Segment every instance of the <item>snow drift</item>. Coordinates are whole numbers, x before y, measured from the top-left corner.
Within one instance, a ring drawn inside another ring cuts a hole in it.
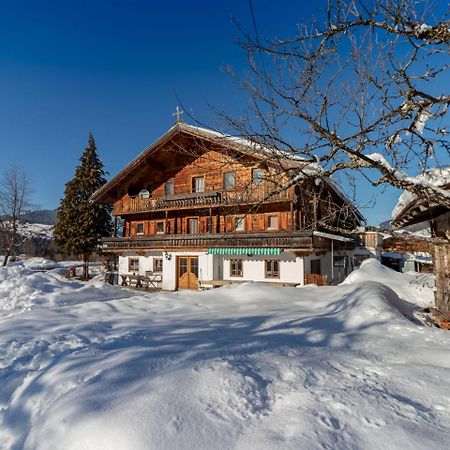
[[[450,427],[450,335],[442,330],[419,326],[407,320],[391,304],[399,297],[391,288],[366,278],[377,277],[378,266],[368,262],[342,286],[294,289],[248,283],[204,292],[142,294],[94,283],[83,284],[62,279],[57,272],[36,273],[25,267],[8,267],[0,271],[0,300],[5,313],[0,319],[0,449],[135,449],[286,449],[445,448]]]

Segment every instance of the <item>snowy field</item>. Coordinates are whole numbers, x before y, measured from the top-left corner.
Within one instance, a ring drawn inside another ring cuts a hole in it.
[[[94,281],[88,284],[64,279],[58,266],[46,272],[34,271],[44,263],[34,260],[0,269],[0,449],[84,450],[217,449],[447,449],[450,432],[450,333],[412,322],[398,312],[397,306],[414,315],[414,303],[429,303],[433,294],[426,280],[393,272],[369,260],[340,287],[281,288],[257,284],[244,284],[204,292],[138,293]],[[376,281],[388,283],[397,293]]]

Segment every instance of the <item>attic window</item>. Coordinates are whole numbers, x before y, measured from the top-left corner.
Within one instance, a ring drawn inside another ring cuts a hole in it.
[[[192,192],[205,192],[205,178],[203,177],[193,177],[192,180]]]
[[[139,193],[139,197],[145,199],[150,197],[150,192],[146,189],[142,189]]]
[[[173,195],[174,193],[174,183],[173,179],[171,179],[165,182],[165,195]]]
[[[235,181],[236,175],[234,171],[229,171],[231,172],[225,172],[223,178],[223,186],[225,190],[235,189]]]
[[[244,217],[235,217],[234,220],[235,231],[245,231],[245,226]]]
[[[264,174],[264,170],[259,168],[254,168],[252,171],[252,179],[253,183],[258,185],[262,183],[263,182]]]

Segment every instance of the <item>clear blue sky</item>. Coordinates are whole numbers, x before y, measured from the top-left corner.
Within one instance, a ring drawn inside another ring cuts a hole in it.
[[[0,1],[0,165],[16,164],[22,166],[31,178],[34,189],[34,202],[45,210],[57,207],[67,181],[72,177],[82,151],[86,145],[88,132],[92,131],[106,169],[113,175],[171,126],[178,95],[184,106],[198,119],[213,126],[216,122],[209,105],[237,113],[247,104],[245,93],[237,89],[229,75],[222,68],[229,64],[239,73],[244,73],[246,65],[245,55],[236,44],[239,34],[231,19],[233,15],[246,29],[251,27],[249,6],[247,0],[201,1],[124,1],[74,0]],[[319,2],[272,0],[253,0],[258,28],[268,34],[284,36],[292,33],[296,24],[312,15]],[[376,207],[362,211],[371,225],[389,217],[399,193],[390,187],[378,200]],[[373,194],[363,187],[359,195],[363,202]]]

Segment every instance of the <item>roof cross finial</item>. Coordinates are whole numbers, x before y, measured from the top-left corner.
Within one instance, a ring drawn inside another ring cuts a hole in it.
[[[183,111],[177,106],[176,107],[176,112],[171,115],[178,117],[176,119],[176,123],[178,123],[182,121],[180,117],[184,112],[185,111]]]

